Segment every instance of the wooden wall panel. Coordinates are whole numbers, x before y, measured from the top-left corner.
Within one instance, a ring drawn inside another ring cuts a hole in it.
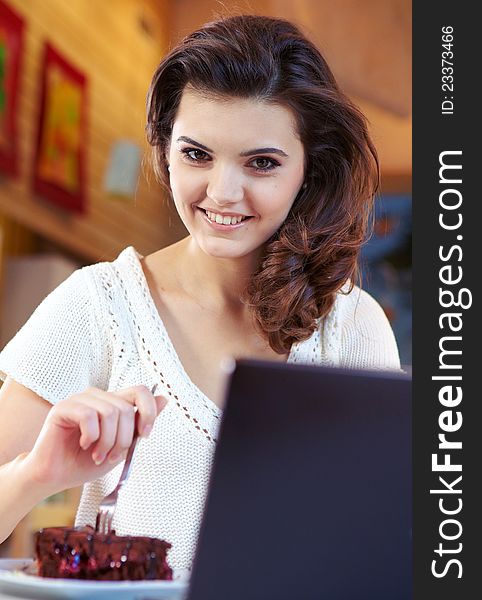
[[[265,14],[289,19],[301,26],[303,30],[321,49],[341,86],[365,113],[369,119],[371,131],[378,149],[382,173],[382,188],[388,191],[410,192],[411,163],[411,0],[297,0],[224,0],[177,0],[172,7],[172,40],[177,41],[197,27],[221,14]]]
[[[411,0],[337,0],[333,2],[326,0],[272,0],[280,13],[302,24],[307,32],[324,53],[340,84],[346,92],[360,98],[401,117],[408,117],[411,112]]]
[[[214,0],[117,0],[110,2],[90,0],[7,0],[26,20],[24,63],[19,110],[19,152],[21,172],[17,181],[0,176],[0,211],[63,246],[87,262],[112,258],[129,243],[144,254],[177,240],[185,233],[175,212],[155,182],[148,166],[140,176],[136,197],[131,202],[108,198],[102,188],[111,145],[117,139],[130,139],[140,144],[148,156],[144,135],[146,91],[154,69],[169,45],[218,12],[250,12],[274,14],[291,18],[312,31],[329,57],[338,77],[369,117],[380,155],[384,181],[404,181],[408,186],[411,169],[411,132],[409,75],[410,71],[409,29],[410,3],[405,0],[368,0],[362,3],[355,0],[342,0],[343,6],[325,1],[305,0],[293,3],[282,0],[259,0],[255,3],[220,3]],[[37,127],[40,75],[43,44],[47,39],[87,75],[89,104],[88,159],[87,167],[88,213],[82,216],[66,215],[55,207],[34,197],[31,192],[32,165]],[[368,23],[371,33],[364,31]],[[389,29],[396,33],[387,35]]]
[[[135,198],[131,200],[112,199],[103,192],[103,181],[112,142],[122,139],[129,139],[141,145],[145,155],[145,163],[150,150],[145,141],[145,97],[151,77],[168,44],[168,0],[116,0],[112,2],[89,0],[6,0],[26,21],[24,56],[19,107],[19,146],[20,174],[17,180],[0,176],[0,211],[76,254],[87,262],[114,258],[125,246],[132,244],[145,255],[184,236],[184,228],[156,182],[147,164],[141,171]],[[88,206],[86,215],[70,215],[34,196],[31,191],[32,165],[34,154],[39,106],[40,71],[44,44],[47,40],[88,76],[88,123],[87,186]]]

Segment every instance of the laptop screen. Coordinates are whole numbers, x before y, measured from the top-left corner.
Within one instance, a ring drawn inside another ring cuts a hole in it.
[[[238,361],[230,378],[227,398],[190,588],[189,600],[342,599],[407,599],[411,597],[411,379],[403,374],[346,370],[255,361]]]

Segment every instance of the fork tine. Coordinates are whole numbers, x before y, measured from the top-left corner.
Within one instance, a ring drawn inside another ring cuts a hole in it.
[[[106,535],[110,533],[109,521],[110,519],[110,508],[111,507],[107,508],[105,512],[104,527],[104,532]]]
[[[105,533],[111,533],[112,529],[113,513],[114,515],[113,507],[110,507],[106,517],[107,528],[107,532]]]
[[[103,509],[99,508],[96,521],[96,531],[100,533],[103,533],[104,525],[104,516]]]
[[[106,513],[104,509],[102,509],[99,514],[100,514],[99,531],[100,532],[104,534],[108,533],[107,532],[106,527]]]
[[[98,516],[98,527],[96,528],[98,532],[103,533],[103,528],[104,524],[103,513],[102,509],[99,509]]]

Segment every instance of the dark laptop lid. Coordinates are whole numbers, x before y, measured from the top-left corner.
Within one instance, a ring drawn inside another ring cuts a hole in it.
[[[189,600],[309,600],[313,599],[388,600],[411,598],[411,381],[408,376],[383,372],[352,371],[254,361],[238,361],[230,379],[227,398],[190,588]]]

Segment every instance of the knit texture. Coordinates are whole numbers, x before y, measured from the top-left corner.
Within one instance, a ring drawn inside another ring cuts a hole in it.
[[[7,374],[53,404],[91,386],[111,391],[136,385],[158,385],[158,392],[170,400],[157,419],[150,436],[139,441],[129,479],[119,497],[113,525],[118,535],[142,535],[158,537],[170,542],[169,563],[174,568],[191,568],[222,411],[198,389],[185,372],[152,299],[137,252],[128,246],[115,261],[96,264],[77,270],[42,302],[24,326],[0,353],[0,376],[3,380]],[[310,339],[292,346],[288,362],[353,368],[398,370],[400,365],[396,343],[388,321],[378,303],[365,292],[356,287],[349,295],[338,293],[333,309],[320,323]],[[123,465],[120,464],[104,477],[85,484],[76,519],[76,525],[94,524],[99,503],[116,485]]]

